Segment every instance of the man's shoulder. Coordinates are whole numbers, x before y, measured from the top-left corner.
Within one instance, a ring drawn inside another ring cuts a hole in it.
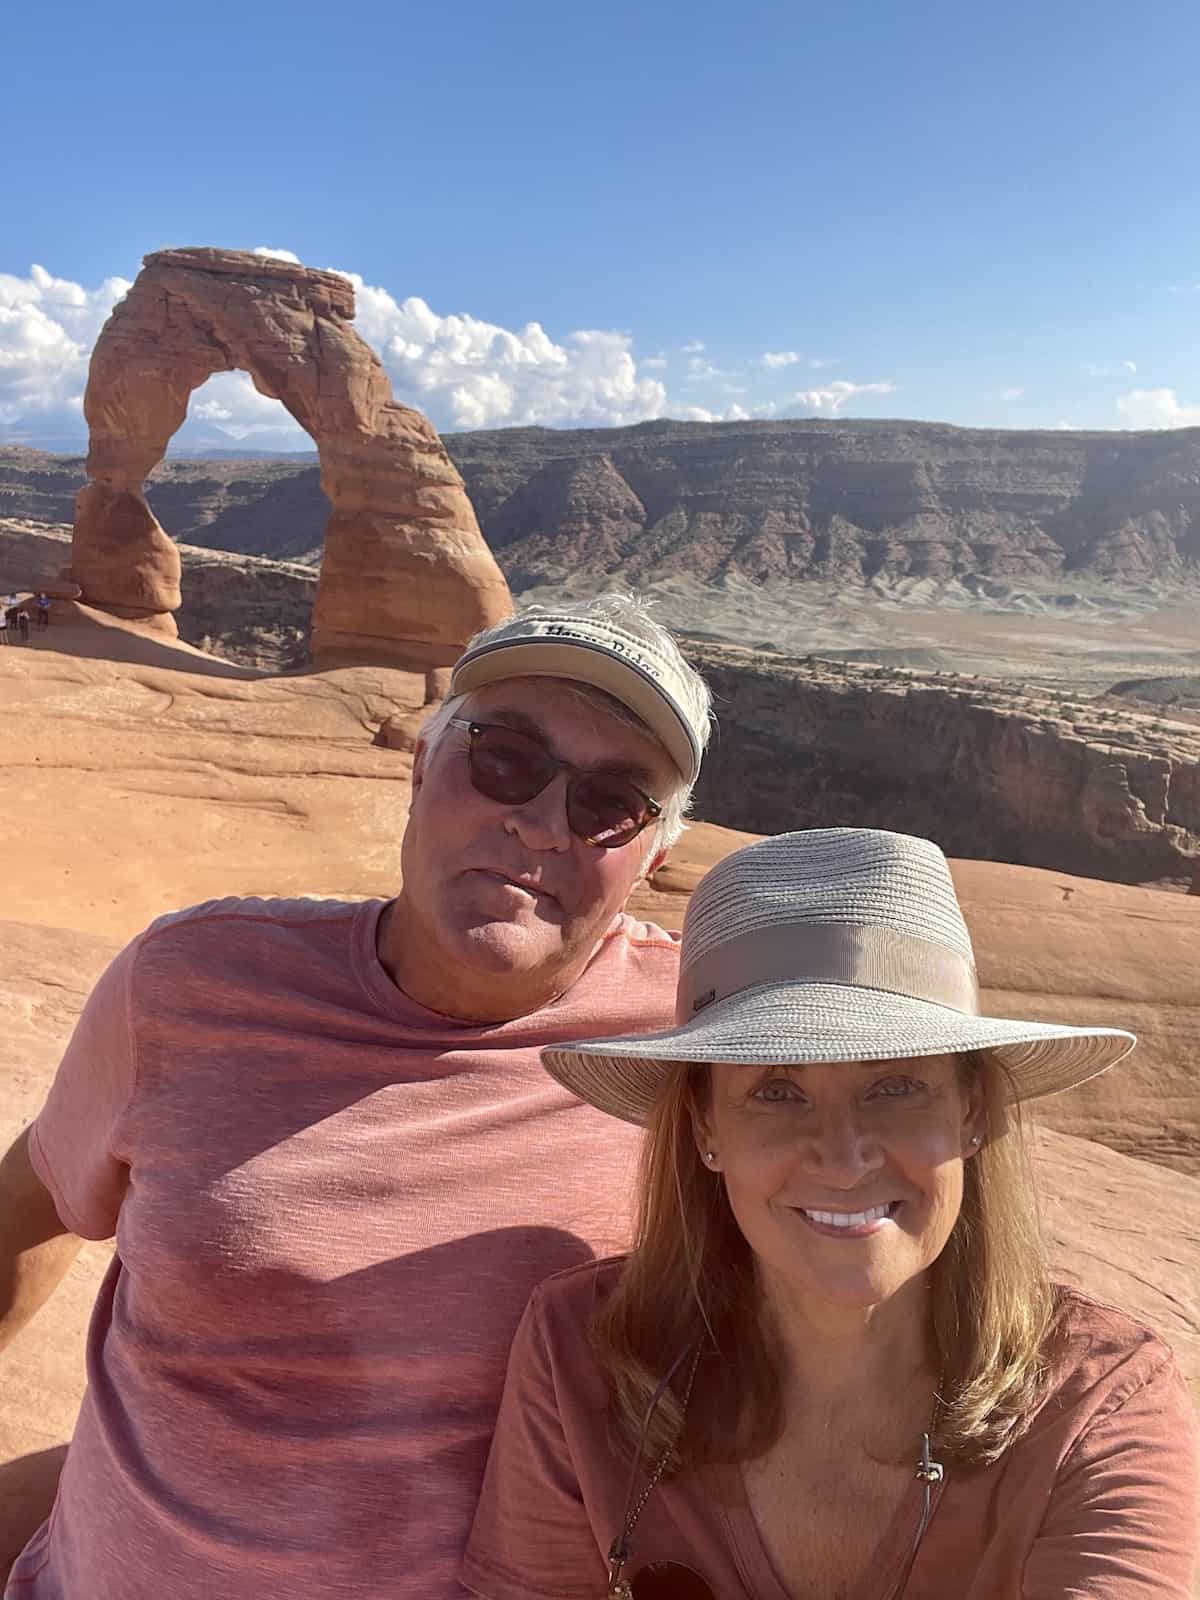
[[[213,899],[164,913],[148,926],[142,936],[145,941],[167,934],[198,930],[213,931],[218,923],[240,927],[258,926],[271,928],[306,927],[353,919],[363,902],[320,897],[294,897],[229,896]]]
[[[310,955],[320,946],[334,948],[347,945],[357,918],[374,902],[351,902],[334,899],[233,896],[208,901],[161,915],[133,942],[139,967],[181,958],[190,963],[243,963],[257,951],[275,960],[288,948]]]

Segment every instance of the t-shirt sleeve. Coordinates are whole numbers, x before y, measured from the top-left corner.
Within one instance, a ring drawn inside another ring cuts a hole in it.
[[[1200,1468],[1195,1415],[1173,1357],[1166,1353],[1132,1391],[1116,1395],[1082,1434],[1060,1468],[1045,1518],[1025,1567],[1022,1600],[1191,1600],[1200,1534]]]
[[[128,1180],[128,1164],[121,1156],[120,1127],[132,1097],[136,1076],[135,1048],[131,1018],[131,978],[141,943],[138,939],[117,956],[96,983],[79,1018],[44,1105],[31,1128],[29,1146],[32,1164],[51,1195],[62,1222],[73,1232],[87,1239],[112,1238]]]
[[[607,1569],[592,1531],[564,1428],[543,1324],[541,1291],[536,1290],[515,1336],[506,1383],[483,1488],[462,1571],[465,1587],[484,1600],[602,1600],[607,1591]]]

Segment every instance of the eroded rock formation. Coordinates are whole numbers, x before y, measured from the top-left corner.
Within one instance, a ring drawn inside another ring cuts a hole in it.
[[[354,290],[347,278],[241,252],[191,248],[150,254],[127,297],[116,306],[94,349],[84,406],[90,430],[87,484],[77,496],[72,570],[88,601],[121,616],[159,619],[168,632],[181,599],[179,554],[146,502],[142,484],[185,417],[191,393],[216,372],[244,369],[262,394],[278,399],[317,443],[321,483],[331,507],[312,635],[313,655],[323,661],[372,659],[422,667],[452,663],[469,635],[508,612],[509,591],[482,537],[461,480],[432,427],[421,414],[396,402],[379,359],[353,329]]]

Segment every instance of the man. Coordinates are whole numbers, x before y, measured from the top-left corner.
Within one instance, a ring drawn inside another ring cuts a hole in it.
[[[509,1343],[531,1288],[545,1276],[620,1242],[636,1136],[575,1101],[540,1071],[538,1047],[554,1041],[669,1024],[678,959],[673,939],[622,914],[623,903],[677,834],[708,734],[708,692],[668,636],[631,601],[613,596],[585,607],[527,612],[471,642],[417,748],[399,894],[390,902],[224,900],[162,918],[117,957],[88,1002],[43,1110],[0,1167],[0,1337],[11,1336],[53,1289],[82,1238],[118,1237],[88,1335],[88,1387],[54,1511],[13,1566],[11,1600],[176,1600],[460,1596],[457,1575],[498,1406]]]

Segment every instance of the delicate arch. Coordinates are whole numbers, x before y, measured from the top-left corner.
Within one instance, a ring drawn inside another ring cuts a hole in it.
[[[355,311],[353,285],[343,276],[242,252],[187,248],[150,254],[127,296],[115,308],[94,346],[84,404],[89,431],[88,481],[76,501],[72,573],[86,601],[117,614],[155,620],[170,633],[181,598],[179,553],[147,505],[142,484],[185,418],[191,393],[215,373],[242,368],[262,395],[279,400],[318,446],[322,487],[331,506],[313,623],[312,652],[319,662],[375,660],[419,668],[449,666],[471,634],[506,615],[511,606],[507,585],[483,538],[461,479],[432,426],[422,414],[396,402],[379,358],[351,326]]]

